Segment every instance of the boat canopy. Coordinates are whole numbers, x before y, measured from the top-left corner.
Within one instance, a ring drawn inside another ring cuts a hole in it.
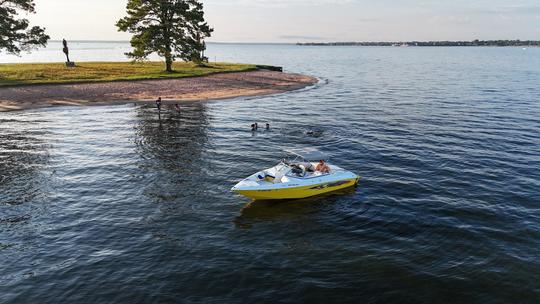
[[[322,152],[314,148],[304,148],[302,149],[289,149],[283,150],[286,152],[302,158],[307,161],[311,161],[328,160],[328,156]]]

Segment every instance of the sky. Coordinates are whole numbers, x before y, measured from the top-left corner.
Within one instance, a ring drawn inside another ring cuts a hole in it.
[[[380,0],[376,1],[356,0],[203,0],[207,21],[215,30],[209,41],[218,42],[286,42],[375,41],[450,40],[501,39],[540,40],[540,0]],[[65,38],[69,40],[129,40],[129,34],[116,32],[115,22],[125,15],[126,0],[36,0],[36,14],[27,16],[33,24],[46,27],[48,34],[55,40]]]

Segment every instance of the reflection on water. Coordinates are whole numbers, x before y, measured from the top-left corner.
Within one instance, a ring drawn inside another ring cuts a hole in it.
[[[22,115],[5,118],[0,117],[0,243],[0,252],[7,250],[17,251],[28,245],[21,241],[21,237],[33,231],[25,231],[24,226],[34,219],[38,219],[49,197],[54,173],[49,169],[50,161],[49,149],[50,145],[46,139],[51,134],[46,130],[35,126],[46,126],[47,121],[42,121],[34,115]]]
[[[234,223],[240,228],[251,228],[257,221],[276,220],[281,220],[285,219],[292,220],[296,218],[312,214],[320,211],[339,200],[345,200],[348,196],[352,198],[357,191],[357,187],[351,187],[349,188],[340,190],[330,193],[318,196],[303,199],[289,200],[263,200],[253,201],[247,204],[242,208],[240,216],[235,219]]]
[[[39,195],[41,181],[47,178],[42,174],[48,163],[48,144],[46,140],[48,134],[46,130],[38,129],[27,130],[28,127],[35,127],[36,123],[45,125],[48,122],[37,122],[23,118],[15,118],[11,119],[0,119],[0,194],[1,196],[0,203],[18,205],[30,200],[32,196]]]
[[[540,57],[535,49],[525,52],[511,48],[321,48],[317,47],[212,45],[209,52],[219,52],[224,60],[268,63],[329,79],[314,89],[260,98],[182,104],[181,114],[168,107],[159,116],[154,107],[129,105],[44,109],[0,114],[0,303],[142,303],[157,302],[230,303],[261,302],[357,303],[359,299],[373,303],[536,303],[539,295],[540,214],[537,205],[540,186],[540,89]],[[232,186],[250,174],[278,163],[284,148],[316,147],[325,151],[337,165],[362,175],[359,187],[326,196],[285,202],[252,202],[229,191]],[[251,133],[250,124],[270,122],[271,130]]]
[[[205,103],[189,103],[183,105],[180,114],[171,108],[165,107],[165,111],[159,116],[156,109],[152,107],[144,107],[137,110],[138,123],[135,127],[136,136],[135,141],[137,151],[142,161],[139,165],[140,169],[149,174],[148,183],[154,185],[148,189],[146,195],[158,201],[168,201],[181,188],[182,192],[177,194],[182,196],[189,195],[196,195],[201,189],[197,187],[193,187],[194,175],[201,173],[206,166],[201,157],[202,152],[207,141],[206,129],[208,124]]]

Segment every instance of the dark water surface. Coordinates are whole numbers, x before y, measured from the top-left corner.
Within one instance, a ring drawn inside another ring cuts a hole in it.
[[[185,104],[181,114],[166,111],[160,121],[154,108],[126,105],[77,108],[66,107],[0,114],[0,303],[497,303],[540,303],[540,49],[500,48],[340,48],[281,46],[211,45],[211,54],[225,60],[284,65],[288,70],[319,76],[322,83],[315,88],[269,97]],[[282,148],[314,146],[331,154],[334,162],[364,177],[358,188],[337,195],[280,203],[253,203],[228,191],[237,181],[258,170],[276,164]],[[272,131],[251,134],[250,123],[271,121]],[[315,137],[306,135],[308,130],[317,130]]]

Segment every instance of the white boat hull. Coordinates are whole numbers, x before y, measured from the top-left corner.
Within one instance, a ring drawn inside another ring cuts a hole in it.
[[[330,166],[332,173],[326,174],[317,172],[307,177],[301,177],[288,174],[280,176],[279,172],[285,166],[281,164],[277,166],[255,174],[245,179],[234,186],[231,190],[242,195],[255,200],[299,199],[319,195],[354,186],[359,182],[360,177],[353,173],[340,168],[336,166]],[[265,180],[261,180],[258,176],[265,172],[277,177],[275,182]]]

